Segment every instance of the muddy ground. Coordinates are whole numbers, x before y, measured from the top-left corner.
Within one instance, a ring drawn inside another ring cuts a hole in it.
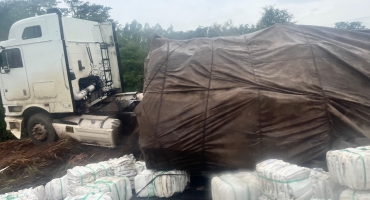
[[[0,143],[0,170],[9,167],[0,174],[0,194],[45,184],[51,180],[65,175],[67,170],[76,166],[108,160],[111,158],[116,158],[132,152],[130,146],[125,142],[129,138],[123,138],[120,145],[113,149],[93,146],[83,145],[72,139],[64,139],[50,145],[40,146],[35,146],[30,139],[18,140],[11,140]],[[203,177],[191,177],[193,185],[190,185],[188,190],[169,199],[183,200],[188,199],[200,200],[207,199],[211,199],[209,187],[204,187],[209,181]],[[136,159],[140,159],[140,154],[135,154]],[[131,199],[143,199],[134,197]],[[160,199],[158,198],[149,198],[152,199]]]
[[[93,146],[83,145],[72,139],[64,139],[50,145],[40,146],[35,146],[29,138],[24,140],[12,140],[0,143],[0,170],[7,167],[9,167],[0,174],[0,194],[26,188],[45,184],[54,178],[60,177],[66,174],[67,170],[75,166],[98,162],[107,160],[111,158],[116,158],[124,155],[130,153],[130,149],[125,145],[123,144],[113,149]]]

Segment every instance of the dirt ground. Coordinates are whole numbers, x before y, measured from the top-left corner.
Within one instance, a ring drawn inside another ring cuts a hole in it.
[[[60,177],[66,174],[67,170],[75,166],[88,164],[120,157],[131,152],[129,148],[123,144],[113,149],[93,146],[83,145],[74,140],[69,138],[70,139],[64,139],[50,145],[40,146],[35,146],[30,139],[20,140],[11,140],[0,143],[0,170],[6,168],[0,175],[0,194],[26,188],[45,184],[54,178]]]
[[[52,179],[61,177],[65,175],[67,170],[76,166],[108,160],[111,158],[116,158],[132,152],[127,144],[128,138],[123,138],[121,144],[117,147],[113,149],[93,146],[83,145],[72,139],[64,139],[50,145],[40,146],[35,146],[30,139],[18,140],[11,140],[0,143],[0,170],[6,168],[0,175],[0,194],[36,186],[44,185]],[[209,180],[202,177],[191,177],[192,184],[181,194],[176,194],[168,200],[185,200],[189,199],[200,200],[206,200],[211,199],[210,187],[203,187],[208,184]],[[148,199],[146,198],[137,198],[134,193],[132,200],[141,199]],[[160,198],[153,197],[149,199],[155,200]],[[141,154],[136,154],[138,160]]]

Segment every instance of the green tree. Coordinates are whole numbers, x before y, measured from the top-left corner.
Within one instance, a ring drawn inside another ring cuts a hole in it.
[[[274,7],[276,6],[265,6],[267,7],[263,7],[262,16],[258,22],[256,26],[257,30],[263,29],[273,25],[277,23],[297,23],[293,21],[294,15],[290,13],[287,10],[283,9],[279,9]]]
[[[67,9],[61,9],[64,15],[67,16],[71,16],[75,18],[83,19],[92,21],[101,22],[107,21],[110,20],[110,15],[109,13],[112,8],[97,4],[93,4],[89,2],[85,2],[77,0],[64,0],[68,7]]]
[[[0,41],[8,39],[8,35],[11,25],[18,21],[22,19],[39,15],[45,14],[48,8],[54,7],[58,4],[57,0],[2,0],[0,3]]]
[[[350,30],[362,29],[366,29],[366,27],[362,24],[363,23],[358,21],[354,21],[352,22],[339,22],[335,23],[335,28]]]
[[[139,44],[131,41],[127,39],[120,39],[120,43],[121,49],[120,47],[121,62],[123,66],[123,72],[124,88],[126,92],[131,91],[143,91],[144,71],[144,61],[148,53],[142,49]]]

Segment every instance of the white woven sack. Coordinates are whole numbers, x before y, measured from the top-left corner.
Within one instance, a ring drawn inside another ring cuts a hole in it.
[[[155,196],[154,189],[154,184],[151,184],[150,181],[155,178],[154,173],[152,170],[144,170],[136,176],[135,177],[135,191],[137,195],[137,197],[151,197]]]
[[[98,162],[100,163],[95,163],[86,165],[87,168],[91,169],[94,174],[94,178],[95,180],[100,178],[110,176],[114,176],[114,173],[112,165],[108,162]]]
[[[126,177],[103,177],[94,182],[94,183],[83,186],[77,187],[75,190],[75,195],[81,195],[95,193],[103,193],[110,192],[113,200],[127,200],[131,198],[132,196],[132,191],[130,182],[128,178]]]
[[[71,169],[67,170],[67,176],[68,182],[67,180],[68,186],[67,184],[68,190],[68,196],[75,196],[74,192],[76,188],[76,187],[81,186],[94,182],[95,178],[93,170],[82,166],[78,166]]]
[[[150,170],[144,170],[135,177],[135,190],[138,197],[151,197],[155,196],[160,197],[165,197],[167,198],[171,196],[176,193],[180,193],[184,191],[189,181],[189,176],[186,172],[182,171],[175,170],[171,171],[160,171],[154,172]]]
[[[119,158],[116,158],[108,160],[107,162],[112,165],[114,171],[118,170],[123,171],[131,170],[135,170],[135,159],[133,155],[131,153],[130,155],[126,155]]]
[[[370,190],[370,171],[369,173],[370,166],[370,147],[359,147],[357,148],[349,148],[341,150],[329,151],[326,154],[329,173],[332,179],[340,184],[348,187],[355,190]]]
[[[370,192],[368,191],[357,191],[349,189],[347,189],[342,192],[339,198],[339,200],[369,200],[370,198]]]
[[[65,198],[68,194],[67,180],[67,176],[62,176],[64,177],[54,179],[49,182],[45,185],[45,199],[48,200],[60,200]]]
[[[42,185],[39,186],[34,188],[31,188],[31,190],[39,200],[44,200],[45,198],[45,187]]]
[[[258,179],[253,174],[249,173],[241,173],[237,174],[226,174],[218,177],[214,177],[211,182],[211,186],[212,198],[214,200],[257,200],[259,196],[258,185]]]
[[[64,199],[66,200],[113,200],[112,195],[112,194],[108,192],[109,193],[100,193],[90,194],[80,195],[73,197],[68,197]]]
[[[29,188],[29,189],[20,190],[16,192],[5,193],[5,194],[0,195],[0,200],[39,200],[38,196],[35,193],[35,191],[33,191],[33,188]]]
[[[137,174],[138,174],[144,170],[148,169],[146,167],[146,163],[143,161],[138,161],[135,163],[135,167]]]
[[[257,164],[257,168],[256,172],[259,178],[259,183],[261,190],[262,195],[268,198],[277,199],[294,199],[298,200],[305,199],[310,199],[312,196],[312,189],[310,175],[310,169],[294,165],[289,164],[282,161],[272,159],[274,160],[268,160],[261,163]]]
[[[311,170],[310,178],[311,176],[313,194],[312,198],[315,199],[330,200],[339,199],[340,192],[341,193],[344,189],[344,187],[333,181],[330,177],[329,173],[324,171],[324,170],[317,168],[315,168]]]

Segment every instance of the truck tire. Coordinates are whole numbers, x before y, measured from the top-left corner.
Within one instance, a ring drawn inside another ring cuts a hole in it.
[[[55,142],[58,138],[54,128],[53,129],[52,122],[52,117],[47,113],[42,112],[33,115],[30,117],[27,123],[27,131],[29,136],[32,140],[35,145],[40,146],[46,144]]]

